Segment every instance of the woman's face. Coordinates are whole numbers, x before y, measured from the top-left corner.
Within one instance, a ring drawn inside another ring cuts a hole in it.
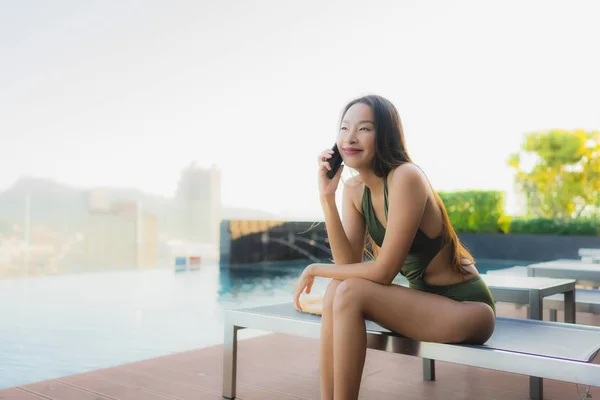
[[[375,137],[376,133],[374,116],[371,107],[362,103],[358,103],[351,106],[344,115],[340,128],[337,140],[337,144],[344,162],[347,166],[357,170],[366,169],[370,168],[375,155]]]

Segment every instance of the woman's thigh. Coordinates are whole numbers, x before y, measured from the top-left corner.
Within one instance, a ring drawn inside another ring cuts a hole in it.
[[[458,343],[462,342],[483,343],[492,335],[495,325],[495,316],[493,311],[487,303],[466,301],[460,302],[438,295],[396,285],[383,285],[359,278],[352,278],[340,283],[336,289],[336,302],[360,307],[365,317],[393,331],[416,340],[445,343]]]

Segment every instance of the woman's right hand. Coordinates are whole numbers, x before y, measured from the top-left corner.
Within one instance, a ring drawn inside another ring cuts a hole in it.
[[[341,165],[333,178],[331,179],[327,176],[327,172],[332,169],[331,168],[329,161],[333,154],[333,150],[327,149],[320,153],[318,158],[319,168],[319,190],[321,198],[331,197],[334,196],[338,186],[344,165]]]

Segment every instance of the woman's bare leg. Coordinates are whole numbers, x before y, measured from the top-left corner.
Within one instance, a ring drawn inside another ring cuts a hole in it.
[[[350,285],[342,284],[337,289],[334,303],[333,334],[335,338],[333,346],[334,361],[333,365],[334,399],[353,400],[358,399],[359,392],[366,354],[367,343],[365,321],[361,308],[351,303],[355,298],[346,292],[352,289]]]
[[[333,326],[334,342],[333,350],[334,358],[333,368],[334,376],[334,399],[358,399],[359,392],[366,352],[366,340],[365,317],[393,331],[417,340],[444,343],[457,343],[462,342],[485,343],[493,333],[495,325],[495,317],[491,306],[481,302],[459,302],[437,295],[395,285],[382,285],[359,278],[349,278],[339,284],[335,293]]]
[[[320,356],[320,378],[321,400],[333,400],[334,396],[333,345],[333,308],[334,300],[337,288],[341,281],[339,280],[332,280],[328,285],[323,301],[323,307],[321,323]]]

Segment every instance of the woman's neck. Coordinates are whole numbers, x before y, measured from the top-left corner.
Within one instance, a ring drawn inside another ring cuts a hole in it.
[[[371,169],[366,170],[361,170],[357,171],[359,174],[360,178],[369,189],[372,192],[378,192],[383,190],[384,182],[384,178],[376,176]]]

